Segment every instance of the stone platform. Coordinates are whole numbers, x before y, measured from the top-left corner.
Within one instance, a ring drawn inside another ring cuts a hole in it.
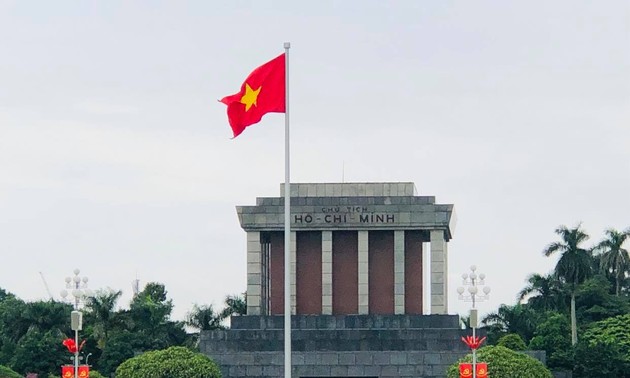
[[[292,317],[292,378],[307,377],[445,377],[446,368],[468,352],[467,347],[459,340],[469,332],[459,328],[459,319],[457,315],[306,315]],[[232,329],[201,332],[200,351],[219,362],[224,378],[247,377],[283,377],[284,352],[283,316],[249,316],[231,317]]]

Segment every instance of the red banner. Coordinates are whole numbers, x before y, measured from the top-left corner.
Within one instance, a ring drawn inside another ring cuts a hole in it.
[[[62,378],[74,378],[74,366],[72,365],[66,365],[62,366]],[[78,377],[81,378],[89,378],[89,366],[87,365],[80,365],[78,368]]]
[[[80,365],[78,369],[78,374],[79,378],[89,378],[89,366],[87,365]]]
[[[460,378],[470,378],[473,376],[472,371],[473,371],[472,367],[472,363],[460,363]],[[476,378],[489,378],[487,367],[487,363],[479,362],[476,365]]]

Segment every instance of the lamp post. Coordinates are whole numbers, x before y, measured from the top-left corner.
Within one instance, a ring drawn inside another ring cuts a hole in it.
[[[82,314],[80,311],[80,306],[86,298],[93,296],[91,290],[87,288],[88,276],[79,277],[80,271],[78,268],[73,271],[74,277],[65,277],[66,289],[62,290],[60,294],[64,301],[69,294],[73,297],[73,310],[71,313],[71,329],[74,331],[76,350],[74,354],[74,377],[78,378],[79,354],[79,341],[78,334],[79,330],[82,330]]]
[[[478,321],[476,305],[477,302],[482,302],[489,299],[489,294],[492,289],[488,286],[484,286],[485,274],[476,272],[477,268],[474,264],[470,268],[471,272],[462,274],[462,282],[463,286],[458,287],[457,291],[459,295],[459,299],[468,302],[472,302],[472,307],[470,313],[470,325],[472,329],[472,334],[474,340],[476,336],[476,329],[478,325]],[[476,378],[476,348],[472,348],[472,368],[473,378]],[[480,286],[483,286],[480,293]]]

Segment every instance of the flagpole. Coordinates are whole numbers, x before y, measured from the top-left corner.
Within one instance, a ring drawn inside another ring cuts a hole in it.
[[[290,240],[291,235],[290,230],[290,154],[289,131],[289,56],[290,42],[284,42],[285,56],[285,160],[284,211],[284,378],[291,378],[291,307],[290,262],[291,253],[290,249],[291,245]]]

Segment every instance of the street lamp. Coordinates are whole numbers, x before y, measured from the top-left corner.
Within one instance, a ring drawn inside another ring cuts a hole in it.
[[[471,272],[462,274],[462,282],[463,286],[458,287],[457,291],[459,295],[459,299],[468,302],[472,302],[472,308],[470,312],[470,325],[472,329],[472,334],[474,340],[476,336],[476,329],[478,325],[478,315],[476,307],[475,308],[477,302],[482,302],[489,299],[490,287],[485,285],[484,281],[486,277],[484,273],[477,273],[477,267],[473,264],[470,268]],[[476,378],[476,348],[472,348],[472,355],[473,359],[472,364],[472,368],[473,378]],[[480,286],[483,286],[480,291]]]
[[[76,350],[74,354],[74,377],[78,378],[79,354],[79,345],[78,331],[82,329],[82,314],[79,310],[82,303],[84,303],[85,299],[92,296],[92,292],[87,286],[88,280],[87,276],[79,277],[80,271],[78,268],[73,271],[74,277],[65,277],[66,289],[62,290],[60,294],[64,301],[69,294],[74,298],[73,309],[71,313],[71,328],[75,333],[75,340]]]

